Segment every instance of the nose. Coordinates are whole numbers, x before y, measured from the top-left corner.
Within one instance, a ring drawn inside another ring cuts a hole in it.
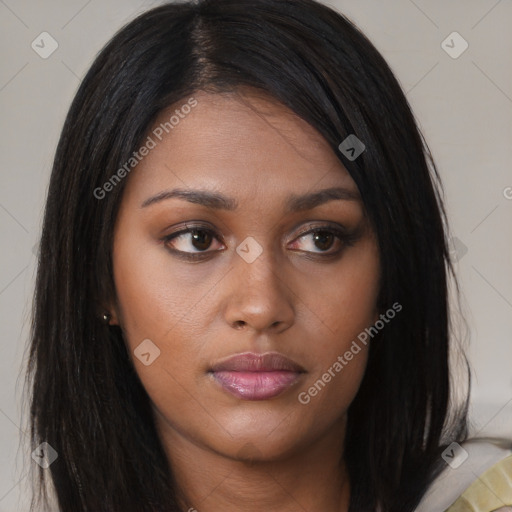
[[[226,277],[226,305],[224,314],[226,322],[235,329],[248,328],[258,332],[271,331],[275,334],[284,331],[293,325],[295,316],[294,305],[294,300],[296,296],[291,288],[292,284],[286,281],[286,274],[278,267],[278,263],[270,249],[264,249],[262,253],[253,261],[249,263],[237,254],[234,254],[233,269]]]

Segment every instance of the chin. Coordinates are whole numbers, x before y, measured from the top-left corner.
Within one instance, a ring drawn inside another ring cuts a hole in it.
[[[232,438],[226,434],[222,443],[219,443],[219,437],[216,436],[215,441],[209,445],[218,453],[235,460],[251,462],[264,462],[284,460],[290,456],[303,442],[294,435],[283,432],[270,434],[259,432],[259,433],[250,434],[246,431],[239,434],[231,431]]]

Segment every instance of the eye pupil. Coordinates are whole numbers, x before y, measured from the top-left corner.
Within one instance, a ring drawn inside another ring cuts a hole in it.
[[[333,234],[325,231],[319,231],[314,233],[314,242],[317,247],[322,250],[327,250],[331,248],[334,238]],[[320,246],[317,244],[320,243]]]
[[[202,230],[195,230],[191,232],[192,234],[192,242],[195,248],[199,250],[206,250],[211,244],[212,238],[211,234],[206,231]]]

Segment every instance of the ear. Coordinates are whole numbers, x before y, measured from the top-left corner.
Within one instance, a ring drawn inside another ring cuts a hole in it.
[[[108,325],[119,325],[119,316],[118,312],[117,307],[114,303],[110,302],[103,302],[98,305],[98,312],[97,317],[102,321],[104,321],[104,315],[108,313],[109,317]]]
[[[109,321],[109,325],[120,325],[119,322],[119,315],[117,306],[114,304],[109,304],[106,310],[110,315],[111,317]]]
[[[111,317],[109,321],[109,325],[119,325],[118,314],[115,307],[111,307],[107,310]]]

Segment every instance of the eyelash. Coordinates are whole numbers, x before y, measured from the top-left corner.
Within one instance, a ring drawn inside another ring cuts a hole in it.
[[[359,237],[359,232],[347,233],[344,229],[328,225],[324,225],[301,231],[293,241],[297,240],[309,234],[322,233],[333,234],[342,244],[342,248],[332,252],[318,252],[304,251],[310,258],[312,253],[314,258],[332,258],[338,256],[344,247],[353,246]],[[194,252],[190,252],[182,251],[169,247],[169,242],[174,239],[184,234],[188,234],[197,231],[206,233],[219,240],[214,230],[202,225],[187,225],[187,228],[165,236],[161,240],[169,251],[178,257],[190,261],[197,261],[206,259],[207,255],[218,251],[214,250],[210,250]]]

